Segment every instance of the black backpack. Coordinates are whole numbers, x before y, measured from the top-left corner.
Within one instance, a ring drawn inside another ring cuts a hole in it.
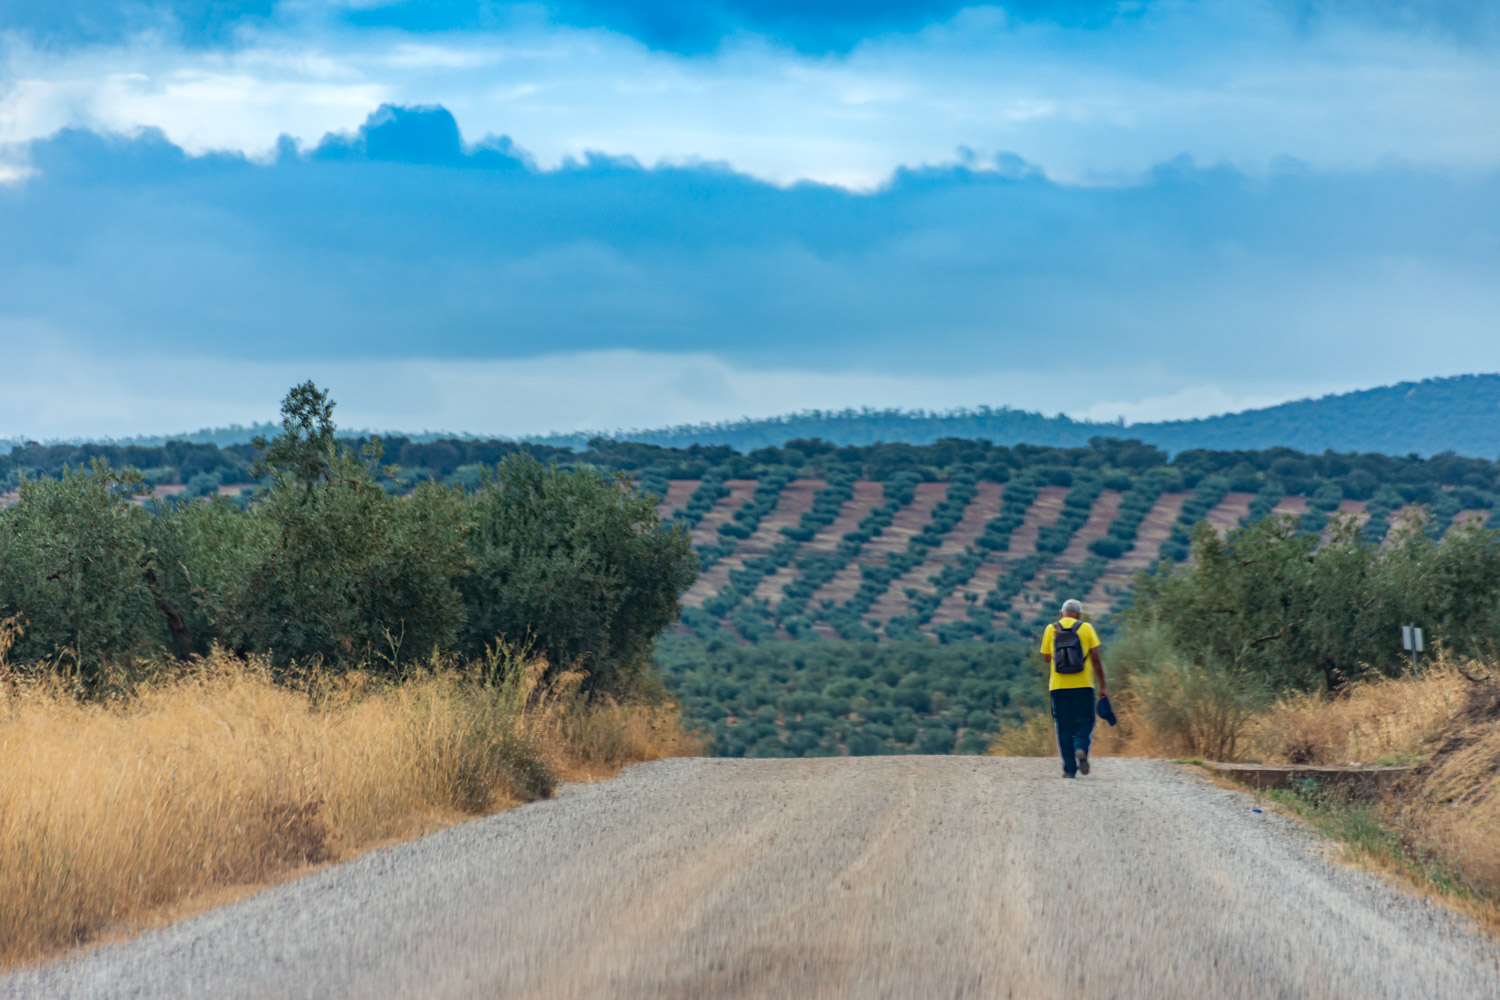
[[[1070,628],[1064,627],[1060,621],[1054,625],[1053,652],[1053,669],[1060,674],[1076,674],[1083,670],[1085,661],[1081,640],[1077,632],[1082,623],[1080,619]]]

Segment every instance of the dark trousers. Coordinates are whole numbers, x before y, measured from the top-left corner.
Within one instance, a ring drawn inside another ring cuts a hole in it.
[[[1074,750],[1078,748],[1089,751],[1095,719],[1095,693],[1093,687],[1052,690],[1051,695],[1052,715],[1055,721],[1059,751],[1065,773],[1076,773],[1077,767]]]

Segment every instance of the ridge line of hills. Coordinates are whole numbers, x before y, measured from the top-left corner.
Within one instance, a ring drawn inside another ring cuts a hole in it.
[[[863,446],[881,443],[929,444],[952,438],[1067,448],[1086,446],[1093,437],[1132,438],[1174,454],[1190,450],[1242,451],[1283,447],[1311,454],[1327,452],[1430,456],[1447,452],[1469,457],[1492,458],[1500,453],[1500,374],[1471,374],[1409,382],[1289,402],[1240,412],[1185,420],[1131,423],[1081,420],[1000,406],[955,409],[943,412],[882,409],[811,410],[775,417],[604,432],[577,432],[506,438],[500,436],[442,432],[398,433],[394,435],[420,444],[441,440],[514,440],[557,448],[585,449],[598,437],[680,448],[696,445],[729,446],[742,453],[801,439],[818,439],[840,446]],[[202,429],[191,433],[99,440],[116,445],[158,446],[173,441],[224,446],[244,444],[258,434],[275,434],[275,424]],[[0,453],[28,443],[18,439],[0,439]],[[369,431],[348,431],[353,436],[368,435]]]

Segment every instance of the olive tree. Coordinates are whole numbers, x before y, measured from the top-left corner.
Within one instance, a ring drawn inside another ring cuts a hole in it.
[[[381,663],[398,670],[403,660],[450,647],[463,622],[463,602],[455,585],[465,565],[466,514],[462,489],[424,482],[409,499],[388,495],[377,480],[380,456],[378,440],[358,452],[337,443],[328,394],[309,382],[291,389],[283,404],[283,431],[272,441],[255,442],[263,450],[256,469],[269,483],[250,510],[264,539],[243,581],[243,598],[232,638],[238,648],[268,652],[277,665],[318,660],[326,664]]]
[[[681,614],[680,596],[696,575],[696,559],[684,528],[664,525],[656,512],[654,499],[629,489],[627,484],[590,467],[564,471],[518,453],[486,472],[483,484],[469,501],[473,527],[468,536],[469,567],[461,582],[467,621],[462,648],[474,655],[496,639],[529,646],[555,669],[579,668],[587,672],[589,690],[627,691],[648,669],[656,637]]]
[[[225,497],[212,497],[176,504],[156,512],[146,523],[147,569],[172,634],[177,655],[206,655],[213,645],[240,652],[245,629],[251,571],[262,561],[270,545],[267,519],[251,516]]]
[[[60,478],[22,481],[17,503],[0,512],[0,617],[17,617],[24,631],[10,653],[15,662],[53,660],[63,669],[73,671],[85,685],[93,685],[108,662],[160,645],[166,637],[163,620],[143,569],[146,559],[145,527],[148,516],[134,500],[145,488],[137,472],[116,472],[99,460],[86,471],[63,470]]]
[[[1127,630],[1162,629],[1177,656],[1197,666],[1252,678],[1271,689],[1335,689],[1365,673],[1399,674],[1406,663],[1397,641],[1399,624],[1422,623],[1433,640],[1475,653],[1500,625],[1500,534],[1474,526],[1455,528],[1441,541],[1434,540],[1420,522],[1409,524],[1378,544],[1350,518],[1334,518],[1326,542],[1304,531],[1295,517],[1272,517],[1221,536],[1202,523],[1195,534],[1192,564],[1175,571],[1159,571],[1140,580],[1127,620]]]

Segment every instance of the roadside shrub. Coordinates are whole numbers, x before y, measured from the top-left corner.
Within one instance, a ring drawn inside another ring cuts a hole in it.
[[[407,657],[424,658],[451,646],[462,624],[464,609],[455,582],[464,568],[466,521],[462,492],[458,488],[423,482],[408,501],[388,495],[375,481],[381,453],[378,441],[367,444],[360,455],[337,445],[327,393],[309,383],[293,388],[283,404],[283,433],[264,447],[256,471],[269,477],[270,486],[250,514],[264,523],[265,547],[245,578],[242,634],[224,637],[235,648],[267,652],[278,669],[315,660],[330,665],[383,662],[395,671]]]
[[[1256,717],[1268,700],[1264,689],[1249,677],[1221,667],[1177,662],[1163,666],[1135,682],[1142,714],[1158,745],[1164,748],[1171,747],[1181,756],[1197,756],[1220,761],[1235,760]]]
[[[1370,673],[1397,676],[1408,667],[1398,642],[1397,626],[1410,620],[1424,624],[1430,644],[1445,644],[1470,656],[1481,651],[1483,639],[1500,629],[1500,536],[1473,525],[1457,528],[1435,542],[1419,520],[1401,527],[1382,545],[1373,545],[1349,518],[1336,517],[1326,545],[1302,531],[1295,517],[1268,518],[1220,538],[1209,526],[1200,525],[1195,538],[1192,566],[1140,579],[1127,620],[1127,633],[1152,621],[1161,627],[1172,646],[1191,662],[1222,664],[1231,674],[1257,677],[1269,690],[1335,690]]]
[[[696,574],[695,562],[684,527],[660,524],[651,501],[624,489],[604,473],[586,469],[565,471],[546,466],[523,454],[502,460],[468,507],[474,525],[467,535],[468,567],[459,582],[468,621],[459,648],[473,656],[496,637],[527,645],[553,664],[574,665],[588,673],[585,690],[624,692],[647,672],[656,636],[676,620],[681,610],[679,599]]]
[[[17,616],[24,625],[11,656],[19,662],[51,661],[54,668],[68,673],[88,689],[96,685],[112,666],[126,667],[136,656],[164,643],[167,633],[143,568],[149,558],[144,532],[149,515],[131,500],[144,489],[138,474],[117,472],[98,460],[86,471],[64,470],[59,478],[21,482],[17,504],[0,510],[0,617]]]
[[[1124,635],[1111,644],[1107,668],[1111,696],[1120,726],[1095,730],[1104,752],[1134,755],[1197,756],[1218,760],[1236,760],[1244,753],[1258,724],[1257,718],[1271,700],[1272,690],[1257,676],[1211,660],[1192,659],[1180,652],[1170,631],[1159,621],[1136,613]]]

